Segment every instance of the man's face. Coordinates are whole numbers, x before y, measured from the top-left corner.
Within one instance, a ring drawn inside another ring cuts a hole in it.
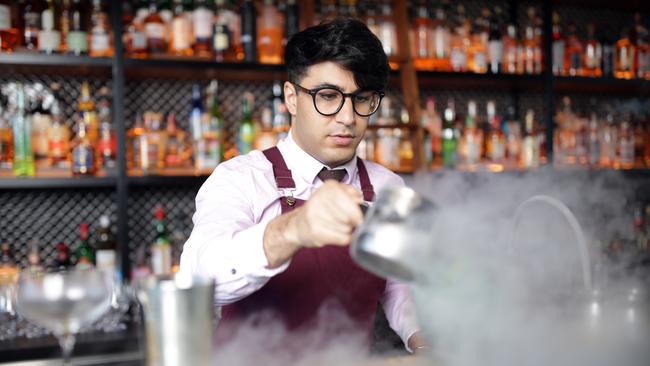
[[[368,122],[368,117],[362,117],[355,113],[351,98],[346,98],[342,107],[338,113],[330,116],[324,116],[315,109],[311,95],[305,91],[286,81],[284,85],[285,99],[288,110],[292,116],[292,135],[297,144],[306,152],[325,165],[333,167],[346,163],[355,156],[356,149],[364,135]],[[338,89],[345,93],[353,93],[358,91],[358,87],[355,83],[353,73],[332,62],[323,62],[309,67],[305,77],[297,83],[307,89],[313,89],[325,86]]]

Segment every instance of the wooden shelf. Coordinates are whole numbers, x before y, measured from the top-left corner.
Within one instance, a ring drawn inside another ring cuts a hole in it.
[[[650,94],[650,81],[642,79],[633,79],[629,80],[610,77],[572,77],[556,76],[554,79],[554,88],[557,92],[564,93],[578,93],[601,94],[610,94],[634,96]]]
[[[0,189],[49,189],[72,188],[112,188],[116,186],[117,181],[117,177],[68,177],[62,178],[48,177],[46,178],[38,176],[34,177],[10,177],[0,176]]]
[[[165,55],[147,59],[125,58],[124,63],[127,78],[155,77],[176,78],[217,78],[221,80],[265,81],[282,80],[287,79],[284,65],[261,64],[255,63],[233,63],[219,62],[205,58],[187,57],[178,57]]]
[[[410,123],[401,123],[397,124],[369,124],[366,128],[372,130],[387,129],[401,129],[416,130],[420,127],[418,125]]]
[[[424,89],[474,89],[479,88],[483,89],[516,90],[521,89],[538,91],[542,91],[543,87],[543,77],[539,75],[496,74],[479,74],[467,72],[448,72],[426,71],[417,71],[418,85]]]
[[[178,186],[199,185],[203,183],[207,178],[211,174],[212,170],[197,170],[192,167],[177,167],[173,168],[168,168],[160,169],[155,172],[149,173],[145,173],[141,170],[133,169],[129,170],[128,175],[128,184],[135,186]]]
[[[0,73],[4,74],[23,73],[40,73],[70,75],[99,76],[110,76],[113,59],[104,57],[100,58],[92,57],[83,55],[79,56],[68,54],[46,54],[25,50],[18,50],[14,53],[0,53]]]

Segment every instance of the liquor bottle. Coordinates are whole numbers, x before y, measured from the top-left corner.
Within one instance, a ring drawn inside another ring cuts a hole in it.
[[[75,253],[75,265],[77,269],[88,269],[94,267],[95,261],[95,256],[94,249],[90,246],[89,239],[89,225],[85,222],[81,222],[79,229],[79,236],[80,240],[79,245]]]
[[[583,55],[584,53],[582,41],[578,38],[576,26],[575,24],[571,23],[568,28],[568,32],[566,41],[565,56],[565,65],[568,75],[573,76],[581,76],[583,73]]]
[[[43,52],[49,54],[60,51],[61,43],[61,33],[55,29],[55,9],[53,0],[47,0],[47,6],[41,15],[42,28],[38,35],[38,49]]]
[[[618,130],[614,122],[614,115],[611,111],[606,114],[604,123],[601,130],[600,141],[601,152],[600,155],[600,166],[608,168],[613,167],[616,163],[618,143]]]
[[[195,3],[195,7],[193,15],[193,30],[195,39],[194,48],[194,55],[201,57],[212,57],[213,42],[214,44],[213,35],[214,11],[207,0],[197,0]]]
[[[287,0],[285,8],[285,25],[284,30],[283,45],[285,45],[292,36],[299,31],[299,10],[298,5],[296,0]],[[385,49],[384,39],[380,37]],[[387,53],[390,58],[391,54]]]
[[[478,73],[486,73],[488,69],[488,49],[489,27],[488,19],[490,15],[490,11],[485,7],[482,11],[480,16],[476,18],[473,25],[473,30],[469,28],[470,40],[470,46],[468,52],[468,69],[473,72]],[[472,26],[471,22],[467,23]]]
[[[189,122],[193,146],[196,151],[197,147],[197,143],[201,140],[202,136],[202,116],[204,112],[200,87],[199,84],[194,84],[192,88],[192,100],[189,118]],[[197,158],[195,150],[195,163]]]
[[[117,143],[116,135],[112,125],[111,101],[110,90],[106,87],[102,87],[100,90],[98,117],[99,121],[99,140],[97,146],[97,150],[98,166],[108,171],[115,169],[117,165],[116,159]]]
[[[600,145],[599,130],[600,130],[598,121],[596,113],[592,112],[590,116],[588,130],[588,162],[589,166],[593,167],[597,167],[600,162],[600,155],[601,149]]]
[[[621,38],[616,42],[615,49],[615,68],[614,75],[616,78],[627,79],[632,79],[635,75],[634,64],[635,58],[636,60],[635,46],[630,39],[629,35],[630,31],[628,27],[622,31]]]
[[[413,22],[412,30],[413,38],[412,44],[413,64],[416,69],[425,70],[432,68],[433,52],[433,22],[429,15],[428,9],[425,4],[421,3],[416,10],[417,14]]]
[[[99,221],[99,227],[95,234],[95,245],[96,251],[95,255],[96,261],[96,266],[98,270],[102,270],[108,273],[114,273],[117,269],[117,243],[114,235],[111,229],[111,223],[108,215],[101,215]]]
[[[213,36],[214,37],[213,44],[213,49],[214,59],[219,62],[230,61],[234,61],[236,58],[234,53],[234,49],[231,44],[231,35],[228,26],[225,24],[215,23],[214,27]]]
[[[554,75],[565,75],[565,63],[564,59],[565,49],[565,40],[562,31],[560,23],[560,17],[557,12],[553,12],[552,17],[552,41],[553,39],[552,48],[552,68]]]
[[[260,121],[260,125],[256,127],[256,133],[253,144],[253,148],[261,151],[274,146],[277,144],[278,140],[277,136],[273,130],[273,118],[272,109],[267,106],[262,108]]]
[[[533,109],[528,109],[525,116],[525,120],[523,134],[521,157],[521,166],[524,168],[535,168],[539,166],[540,151],[539,148],[539,141],[535,127],[534,114]]]
[[[33,240],[30,244],[30,250],[28,254],[28,265],[27,269],[28,273],[34,274],[43,273],[44,269],[41,263],[39,245],[37,240]]]
[[[244,53],[243,61],[248,62],[258,62],[257,47],[257,39],[256,41],[257,34],[256,25],[257,21],[256,10],[255,6],[252,0],[244,0],[243,4],[241,7],[241,41]]]
[[[78,116],[86,125],[86,133],[91,144],[95,144],[98,140],[99,124],[99,120],[95,108],[95,104],[91,97],[89,82],[84,81],[81,86],[81,91],[77,106]]]
[[[64,118],[61,106],[60,96],[59,92],[60,88],[59,84],[53,84],[51,88],[54,96],[54,100],[51,107],[52,121],[51,125],[46,132],[48,144],[48,165],[63,168],[69,168],[69,163],[68,159],[69,149],[70,132],[63,119]]]
[[[583,69],[583,75],[589,77],[602,77],[602,72],[601,66],[602,58],[602,47],[600,43],[596,38],[596,33],[595,24],[591,23],[587,27],[587,38],[584,44]]]
[[[174,0],[173,17],[171,24],[171,35],[169,45],[169,49],[170,53],[181,56],[190,56],[193,54],[193,50],[191,42],[192,30],[192,25],[185,13],[186,11],[182,0]]]
[[[0,281],[0,285],[4,285],[6,280],[9,283],[15,283],[18,277],[19,273],[19,268],[17,265],[9,244],[5,242],[0,245]]]
[[[432,66],[435,71],[451,71],[451,66],[450,62],[451,34],[450,27],[446,17],[445,8],[441,5],[435,9],[435,18],[433,24],[433,32],[432,36],[433,44],[433,53]],[[393,27],[393,35],[395,44],[397,47],[397,34],[395,29]],[[389,12],[391,11],[389,4],[385,2],[383,6],[387,7]],[[397,55],[396,51],[393,55]]]
[[[252,114],[253,108],[254,98],[253,94],[249,92],[245,92],[242,99],[242,118],[239,127],[237,139],[237,146],[238,154],[245,155],[253,149],[253,144],[255,136],[255,125]]]
[[[154,213],[155,219],[153,223],[156,234],[155,239],[151,246],[151,266],[154,274],[159,275],[165,275],[171,273],[172,260],[171,251],[172,244],[165,223],[165,209],[161,206],[157,206]]]
[[[164,164],[166,148],[166,134],[162,127],[163,114],[149,111],[144,113],[144,138],[141,142],[140,147],[141,164],[140,167],[142,170],[143,174],[155,174],[158,170],[163,168]]]
[[[450,60],[452,71],[459,72],[464,72],[468,70],[468,56],[467,51],[471,43],[469,31],[471,27],[470,23],[465,14],[465,9],[463,4],[457,4],[456,16],[454,32],[451,39]]]
[[[642,22],[640,13],[634,13],[634,27],[637,39],[632,41],[636,44],[637,55],[636,64],[636,77],[641,79],[650,77],[650,45],[649,32]]]
[[[224,25],[228,28],[227,32],[230,36],[229,41],[229,50],[225,52],[226,56],[224,61],[233,62],[239,62],[244,60],[244,52],[241,37],[242,32],[241,19],[240,15],[234,10],[233,2],[235,1],[217,0],[217,19],[216,23]]]
[[[34,50],[38,48],[38,38],[41,27],[41,13],[43,9],[41,7],[40,1],[36,0],[27,0],[22,4],[23,18],[23,23],[24,27],[23,32],[23,45],[28,49],[32,49]]]
[[[150,265],[147,263],[146,252],[147,246],[141,246],[136,249],[135,257],[136,257],[134,265],[131,270],[131,282],[136,283],[139,279],[144,278],[148,276],[152,273]]]
[[[71,143],[72,147],[72,173],[75,175],[94,175],[96,168],[94,147],[88,136],[87,130],[88,128],[87,123],[80,119],[77,124],[77,133]]]
[[[59,242],[56,246],[56,256],[53,262],[53,266],[55,270],[67,270],[72,266],[72,262],[70,256],[70,250],[68,246],[63,242]]]
[[[631,127],[630,122],[630,118],[629,114],[625,114],[620,124],[618,145],[619,157],[618,166],[623,169],[630,169],[634,167],[635,159],[634,138],[634,134]]]
[[[7,111],[3,108],[2,102],[2,98],[0,98],[0,169],[12,168],[11,167],[13,159],[13,139],[12,128],[8,120],[9,115]]]
[[[97,57],[112,57],[113,53],[113,46],[112,48],[110,21],[108,14],[104,9],[102,0],[93,0],[92,3],[90,34],[90,56]]]
[[[210,156],[214,163],[214,167],[223,160],[223,131],[225,123],[221,110],[218,98],[218,82],[214,79],[208,88],[208,93],[210,101],[210,108],[209,125],[207,129],[210,141],[209,148]]]
[[[503,39],[503,72],[509,74],[514,74],[518,73],[517,60],[518,62],[518,53],[519,43],[516,34],[517,34],[515,24],[508,24],[506,34]]]
[[[487,101],[487,114],[488,130],[486,140],[486,155],[491,163],[503,167],[505,158],[506,140],[505,135],[502,130],[500,120],[496,113],[496,106],[494,100]]]
[[[125,53],[128,57],[135,58],[145,58],[148,56],[146,36],[142,22],[136,21],[130,1],[124,1],[122,4],[122,22],[124,31],[123,40]]]
[[[15,0],[0,0],[0,52],[12,52],[20,43],[22,36],[19,31],[18,26],[19,22],[19,7]]]
[[[142,149],[141,145],[147,143],[144,134],[144,125],[143,125],[141,113],[137,112],[133,125],[127,132],[127,161],[129,168],[140,169],[141,165],[142,157],[141,153]]]
[[[272,93],[273,95],[271,104],[272,108],[273,128],[278,140],[284,139],[288,133],[290,126],[290,118],[282,97],[282,86],[280,82],[274,81],[272,88]]]
[[[189,159],[188,152],[186,145],[186,141],[185,132],[177,127],[176,121],[174,113],[169,113],[167,117],[166,133],[167,137],[165,160],[165,166],[170,167],[176,167],[186,165]]]
[[[61,36],[61,41],[60,48],[61,52],[68,52],[68,36],[70,31],[71,11],[71,0],[62,0],[60,8],[60,13],[58,18],[59,26],[58,28],[60,32]]]
[[[43,85],[39,83],[35,83],[32,87],[31,97],[32,101],[29,111],[31,115],[31,136],[32,150],[37,161],[47,157],[48,151],[48,145],[46,133],[52,124],[52,118],[49,106],[46,106],[52,98],[51,94],[45,91]]]
[[[260,13],[257,20],[257,49],[260,63],[279,64],[283,62],[283,57],[284,49],[283,42],[284,18],[284,14],[280,12],[274,4],[272,0],[264,0]]]
[[[461,139],[460,146],[460,150],[464,165],[469,169],[475,169],[477,164],[480,162],[482,142],[481,130],[477,128],[477,109],[476,102],[471,99],[468,103],[468,111],[466,116],[465,125]]]
[[[488,62],[489,64],[488,71],[494,74],[501,73],[503,68],[502,64],[504,52],[503,40],[500,21],[501,17],[501,8],[496,6],[494,15],[491,18],[489,24],[488,51]]]
[[[35,172],[34,155],[32,150],[31,133],[31,118],[26,114],[25,101],[25,93],[22,84],[16,83],[16,108],[14,112],[12,121],[14,148],[13,172],[15,176],[34,176]]]
[[[426,166],[431,166],[440,153],[440,143],[441,121],[435,110],[435,99],[432,97],[428,97],[425,105],[424,112],[421,119],[421,125],[423,132],[423,147]],[[436,129],[438,130],[436,136]]]
[[[455,130],[456,119],[455,108],[453,99],[448,99],[447,106],[444,112],[444,119],[442,131],[442,157],[444,167],[452,168],[456,166],[457,156],[457,134]]]
[[[88,52],[88,41],[87,32],[88,28],[85,16],[86,10],[82,4],[82,0],[71,0],[71,4],[69,12],[69,29],[66,42],[66,50],[68,53],[72,53],[76,55],[84,54]]]
[[[522,138],[521,129],[521,123],[517,120],[514,106],[510,105],[507,109],[506,120],[503,125],[506,138],[506,159],[508,167],[513,167],[518,165],[521,153]]]
[[[146,38],[148,52],[152,54],[158,54],[167,52],[165,23],[164,22],[158,11],[157,0],[151,0],[149,3],[148,14],[143,21]]]
[[[598,39],[602,49],[601,68],[603,77],[612,77],[614,74],[616,53],[615,48],[614,42],[610,33],[605,31],[601,27],[599,31],[599,35]]]
[[[536,37],[535,31],[536,25],[535,9],[533,7],[529,7],[528,12],[528,19],[524,29],[523,51],[524,55],[523,61],[524,65],[524,73],[529,74],[535,74],[536,72],[538,60],[537,59],[538,55],[541,56],[541,46]]]

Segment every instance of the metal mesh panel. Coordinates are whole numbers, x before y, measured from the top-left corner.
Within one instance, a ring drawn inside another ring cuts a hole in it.
[[[82,83],[88,81],[90,88],[91,96],[95,101],[99,96],[99,92],[100,88],[106,86],[112,89],[112,80],[105,78],[91,77],[69,76],[57,75],[49,74],[13,73],[9,75],[0,73],[0,89],[8,83],[19,82],[26,86],[27,92],[37,83],[43,84],[45,90],[49,90],[52,84],[57,82],[60,86],[60,96],[63,102],[62,106],[65,117],[65,123],[72,128],[73,116],[76,111]]]
[[[179,258],[182,246],[192,230],[192,216],[195,210],[194,199],[198,190],[199,186],[178,188],[131,188],[128,205],[129,245],[129,258],[132,264],[136,262],[138,249],[145,246],[145,254],[149,257],[149,247],[155,240],[155,231],[153,226],[154,210],[157,205],[161,205],[165,210],[166,216],[165,221],[173,243],[173,258]]]
[[[47,191],[43,190],[0,191],[0,241],[9,243],[17,261],[22,268],[28,265],[27,256],[30,250],[30,244],[34,241],[39,244],[40,250],[41,263],[47,267],[55,258],[55,247],[58,242],[65,242],[73,252],[77,249],[79,242],[79,224],[83,221],[89,223],[91,231],[97,229],[100,215],[108,214],[112,222],[116,222],[116,201],[115,192],[109,189],[88,189],[82,190],[59,189]]]

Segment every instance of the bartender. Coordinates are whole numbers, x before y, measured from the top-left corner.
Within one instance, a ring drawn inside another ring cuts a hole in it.
[[[294,35],[286,46],[285,56],[288,78],[283,87],[287,109],[291,116],[291,128],[287,137],[276,146],[264,151],[253,151],[220,164],[202,186],[197,194],[193,230],[183,249],[180,266],[181,272],[214,277],[216,284],[215,304],[222,307],[222,318],[217,330],[218,338],[228,337],[247,319],[256,314],[274,314],[286,327],[290,335],[324,327],[323,309],[335,309],[341,313],[336,322],[345,322],[342,326],[371,336],[378,304],[382,305],[389,324],[401,338],[409,351],[416,352],[426,347],[417,325],[409,293],[406,284],[377,277],[361,268],[350,258],[349,251],[353,231],[363,220],[361,205],[371,204],[377,191],[388,185],[404,185],[403,180],[388,169],[357,157],[356,150],[365,133],[369,118],[379,107],[389,75],[388,60],[380,42],[362,22],[352,19],[338,19],[306,29]],[[337,336],[342,327],[335,327]]]

